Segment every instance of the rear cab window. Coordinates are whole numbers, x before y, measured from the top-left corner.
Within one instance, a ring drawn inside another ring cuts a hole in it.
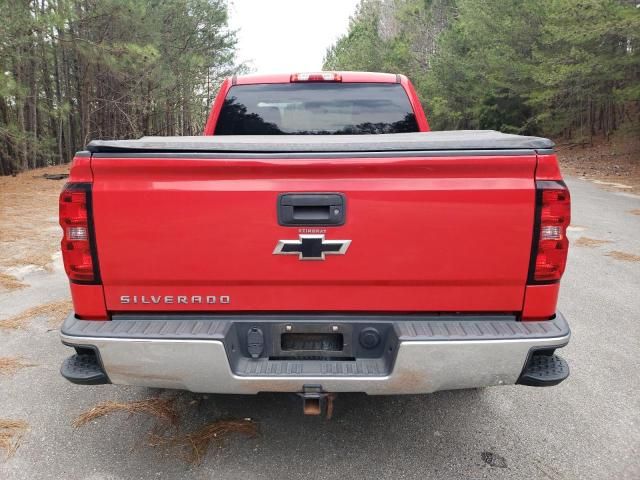
[[[236,85],[230,88],[220,113],[214,135],[264,135],[293,134],[309,135],[348,134],[377,134],[415,132],[419,131],[414,113],[404,88],[399,84],[375,83],[289,83],[277,84]]]

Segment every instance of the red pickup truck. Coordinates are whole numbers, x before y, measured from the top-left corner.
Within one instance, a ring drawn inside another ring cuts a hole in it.
[[[234,77],[224,82],[201,137],[145,137],[138,140],[93,141],[74,158],[69,182],[60,196],[60,223],[63,229],[62,251],[75,309],[62,326],[61,337],[76,352],[62,364],[61,374],[78,384],[126,384],[215,393],[252,394],[268,391],[300,393],[308,413],[318,413],[333,393],[404,394],[508,384],[547,386],[561,383],[569,374],[568,364],[553,352],[569,343],[570,329],[556,307],[559,285],[567,259],[570,199],[550,140],[485,131],[431,132],[413,87],[404,75],[324,72],[312,74]]]

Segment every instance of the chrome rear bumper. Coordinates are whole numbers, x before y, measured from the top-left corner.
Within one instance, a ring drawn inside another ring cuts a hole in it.
[[[389,323],[393,339],[384,344],[386,363],[380,359],[311,361],[299,359],[260,359],[244,358],[235,352],[237,348],[232,337],[233,321],[201,317],[182,320],[118,320],[103,322],[78,320],[71,314],[64,324],[60,338],[65,345],[96,351],[102,369],[111,383],[187,390],[204,393],[251,394],[262,392],[302,392],[305,386],[320,385],[325,392],[363,392],[369,394],[412,394],[517,383],[532,352],[538,350],[550,350],[566,346],[570,337],[570,330],[563,316],[559,313],[554,320],[542,322],[518,322],[514,320],[486,321],[481,316],[462,320],[400,320]]]

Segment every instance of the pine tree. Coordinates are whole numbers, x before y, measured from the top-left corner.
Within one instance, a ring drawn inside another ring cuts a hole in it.
[[[30,168],[69,161],[75,151],[94,138],[123,138],[157,134],[198,134],[201,130],[217,85],[224,77],[238,70],[234,62],[235,36],[228,28],[225,0],[152,0],[145,2],[133,0],[0,0],[0,8],[4,16],[0,28],[0,174],[8,174]]]
[[[428,112],[431,124],[435,129],[486,128],[518,133],[591,137],[597,134],[609,134],[625,122],[637,129],[640,122],[640,1],[626,0],[362,0],[348,31],[327,53],[325,69],[361,69],[403,72],[413,80]]]

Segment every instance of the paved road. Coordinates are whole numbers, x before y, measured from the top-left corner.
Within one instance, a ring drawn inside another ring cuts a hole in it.
[[[562,351],[572,368],[570,380],[555,388],[539,389],[515,386],[490,388],[479,391],[444,392],[428,396],[382,397],[343,395],[338,400],[333,421],[301,416],[299,400],[290,395],[260,395],[256,397],[210,396],[182,393],[178,396],[186,430],[221,416],[254,418],[260,423],[260,435],[255,439],[235,438],[209,455],[199,467],[190,466],[165,451],[142,446],[153,421],[116,414],[79,429],[71,428],[71,420],[80,412],[105,399],[132,400],[165,393],[142,388],[111,386],[81,387],[68,384],[58,376],[58,366],[69,351],[59,344],[57,330],[48,331],[44,320],[34,320],[28,331],[0,334],[0,356],[21,355],[38,364],[10,378],[0,377],[0,417],[25,418],[32,426],[14,457],[0,464],[0,479],[84,478],[88,479],[191,478],[416,478],[640,478],[640,319],[640,263],[606,256],[611,250],[640,255],[640,217],[629,212],[640,208],[640,197],[608,191],[581,180],[570,180],[574,207],[572,240],[584,237],[612,242],[593,247],[573,246],[559,304],[573,327],[572,343]],[[0,314],[5,316],[37,304],[67,295],[65,281],[59,270],[53,274],[33,274],[27,278],[33,288],[0,296]]]

